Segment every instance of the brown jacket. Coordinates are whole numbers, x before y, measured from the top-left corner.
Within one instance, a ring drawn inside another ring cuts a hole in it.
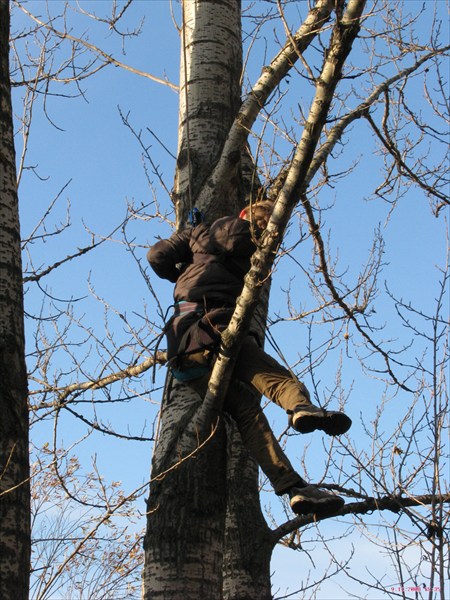
[[[202,223],[196,227],[174,234],[168,239],[160,241],[150,248],[147,257],[152,268],[159,277],[167,279],[175,283],[174,298],[175,302],[186,301],[215,305],[234,306],[237,298],[242,290],[244,277],[250,266],[250,259],[256,248],[251,235],[249,222],[235,217],[225,217],[215,221],[210,227]]]
[[[220,342],[220,332],[227,326],[233,312],[236,300],[242,290],[244,277],[250,267],[250,259],[256,248],[252,238],[249,222],[235,217],[224,217],[216,221],[210,226],[203,224],[172,235],[169,239],[161,240],[151,247],[147,255],[150,265],[157,275],[175,283],[174,295],[175,305],[175,313],[166,326],[169,358],[196,352],[204,347],[211,348]]]

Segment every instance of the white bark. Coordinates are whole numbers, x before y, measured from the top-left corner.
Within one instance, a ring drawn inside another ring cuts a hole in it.
[[[194,0],[182,3],[185,25],[181,42],[180,96],[177,170],[174,189],[179,227],[185,225],[188,210],[194,205],[204,208],[197,201],[197,195],[219,159],[227,135],[240,104],[240,79],[242,67],[240,0],[225,0],[218,2],[211,0]],[[210,222],[227,211],[237,210],[238,198],[236,185],[229,188],[231,196],[225,204],[217,197],[215,203],[209,207],[207,217]],[[234,157],[235,162],[239,162],[240,154]]]

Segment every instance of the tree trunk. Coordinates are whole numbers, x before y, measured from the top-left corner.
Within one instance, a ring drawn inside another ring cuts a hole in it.
[[[9,67],[9,4],[7,0],[0,0],[0,7],[0,598],[28,599],[30,555],[30,513],[28,439],[27,381],[25,361],[21,251],[15,160]]]
[[[219,159],[227,136],[241,103],[242,46],[241,33],[241,0],[195,0],[183,3],[184,26],[181,41],[180,93],[177,168],[175,177],[174,198],[177,208],[178,226],[182,228],[186,223],[188,213]],[[240,185],[238,172],[236,178],[231,181],[226,194],[216,198],[216,202],[209,209],[205,219],[210,222],[223,215],[235,213],[242,200],[240,196]],[[241,154],[237,152],[234,165],[239,164]]]
[[[270,558],[272,547],[262,555],[260,549],[268,550],[269,530],[260,511],[257,484],[258,468],[244,448],[235,427],[226,427],[230,436],[227,453],[227,435],[220,415],[205,413],[201,398],[188,386],[179,383],[168,376],[169,388],[165,393],[159,440],[154,455],[145,546],[144,597],[173,599],[270,598]],[[179,228],[183,227],[201,189],[207,182],[219,158],[229,130],[240,106],[240,83],[242,63],[240,0],[197,0],[183,3],[185,28],[182,38],[178,161],[175,182],[175,197]],[[236,172],[227,184],[227,193],[221,192],[204,218],[210,222],[225,214],[235,214],[243,202],[243,179],[240,171],[241,151],[230,166]],[[158,475],[169,470],[162,478]]]
[[[258,466],[243,446],[240,435],[231,419],[227,426],[228,457],[227,468],[227,507],[223,570],[223,600],[271,600],[270,561],[275,541],[261,511],[258,484]]]
[[[150,599],[220,599],[222,594],[222,559],[226,501],[225,478],[225,445],[224,428],[221,423],[216,429],[213,422],[209,437],[203,425],[208,419],[202,415],[202,399],[186,385],[178,383],[169,376],[169,387],[165,392],[159,441],[154,454],[148,511],[147,530],[145,542],[144,597]]]

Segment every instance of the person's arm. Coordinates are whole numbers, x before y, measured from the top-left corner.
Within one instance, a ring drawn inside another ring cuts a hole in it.
[[[169,238],[158,242],[151,247],[147,254],[147,258],[152,268],[157,275],[174,283],[176,282],[180,273],[179,265],[183,263],[188,263],[192,262],[192,254],[189,243],[190,235],[190,230],[186,230],[181,233],[175,233]]]

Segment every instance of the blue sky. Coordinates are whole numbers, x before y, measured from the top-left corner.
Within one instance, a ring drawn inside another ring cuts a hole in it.
[[[22,235],[26,239],[51,201],[70,180],[51,214],[48,227],[64,221],[69,200],[72,226],[61,235],[31,246],[35,266],[49,264],[90,243],[86,228],[99,236],[107,236],[125,216],[127,203],[149,204],[156,196],[164,212],[170,210],[169,198],[153,174],[151,187],[146,177],[140,148],[129,129],[123,125],[118,109],[128,116],[133,128],[140,132],[169,189],[172,185],[174,161],[147,129],[151,129],[171,152],[176,154],[178,96],[173,90],[111,65],[80,84],[86,96],[66,100],[59,95],[77,93],[73,86],[54,83],[44,110],[58,129],[46,118],[41,100],[35,105],[26,165],[33,165],[43,181],[39,181],[30,171],[26,171],[20,189]],[[384,281],[394,295],[426,311],[433,311],[439,280],[438,268],[445,266],[447,241],[444,214],[436,220],[422,191],[412,188],[391,213],[391,206],[374,197],[372,192],[380,180],[382,164],[374,152],[373,140],[365,123],[357,122],[346,137],[343,155],[331,164],[335,170],[345,171],[357,160],[356,168],[332,188],[323,188],[320,201],[323,208],[324,237],[329,236],[331,251],[350,288],[372,245],[375,231],[379,227],[385,243],[383,271],[379,281],[380,292],[374,304],[374,324],[387,328],[374,334],[377,341],[389,338],[396,349],[413,342],[411,357],[421,355],[414,350],[423,343],[397,322],[393,305],[384,292]],[[75,303],[75,311],[82,324],[104,337],[104,306],[92,297],[92,291],[115,309],[107,324],[118,343],[125,344],[120,360],[135,359],[132,338],[118,314],[123,314],[139,327],[143,322],[144,307],[159,326],[162,322],[135,261],[117,233],[111,240],[89,254],[66,265],[42,282],[55,298],[84,298]],[[179,39],[166,1],[137,1],[129,10],[130,23],[137,23],[145,16],[142,35],[127,42],[124,56],[115,37],[80,16],[71,15],[75,35],[89,28],[89,41],[108,50],[124,63],[178,83]],[[410,399],[362,371],[356,355],[364,352],[357,338],[354,345],[331,354],[315,371],[320,400],[328,399],[342,359],[342,388],[350,393],[347,410],[354,420],[352,438],[364,448],[367,444],[360,418],[369,424],[383,398],[389,399],[385,422],[398,419]],[[107,478],[123,481],[128,490],[148,479],[152,445],[135,442],[117,442],[107,436],[94,435],[75,450],[88,464],[94,453]],[[110,405],[99,415],[119,429],[137,434],[146,422],[145,435],[151,435],[153,419],[160,400],[164,369],[158,369],[154,391],[147,373],[139,388],[143,395],[121,404]],[[314,307],[316,301],[309,293],[305,275],[288,256],[283,258],[274,274],[270,316],[287,314],[286,290],[291,284],[297,309]],[[276,324],[271,330],[290,364],[305,355],[308,332],[306,321]],[[274,587],[296,589],[303,563],[303,555],[282,551],[274,553]],[[145,266],[146,247],[158,236],[170,235],[170,226],[158,220],[135,220],[128,229],[138,256]],[[253,50],[249,74],[255,79],[263,63],[262,53],[268,39],[267,57],[275,52],[270,24]],[[313,481],[323,474],[324,449],[329,442],[319,436],[312,442],[308,463]],[[86,426],[65,415],[59,430],[60,443],[71,444],[86,431]],[[98,364],[95,344],[86,346],[85,376],[97,374]],[[32,286],[26,293],[27,312],[35,314],[41,310],[41,292]],[[291,461],[301,461],[304,442],[294,435],[286,442]],[[277,407],[268,407],[267,413],[278,435],[286,428],[285,417]],[[33,438],[38,445],[52,438],[52,424],[45,421],[36,426]],[[152,279],[164,307],[171,303],[171,284]],[[328,336],[328,326],[320,325],[320,314],[312,326],[316,345]],[[308,240],[294,253],[297,261],[309,263],[312,247]],[[355,532],[349,543],[371,559],[370,551]],[[294,110],[303,89],[292,82],[289,109]],[[27,18],[15,11],[12,24],[13,32],[28,24]],[[276,517],[282,519],[277,499],[263,494],[263,504],[270,502]],[[55,356],[55,369],[68,370],[67,353]],[[34,320],[27,320],[28,351],[33,351]],[[329,598],[337,580],[323,584],[319,598]],[[45,10],[45,4],[35,0],[27,5],[36,14]],[[287,243],[295,239],[299,221],[294,216]],[[83,2],[81,7],[102,10],[107,3]],[[21,113],[19,88],[14,95],[16,114]],[[337,533],[347,528],[346,521],[329,526]],[[294,3],[289,9],[305,14],[304,3]],[[313,559],[321,565],[320,548],[318,541]],[[49,4],[53,12],[63,5],[55,0]],[[71,335],[81,341],[84,335],[79,329]],[[62,381],[71,384],[73,375],[69,373]],[[21,139],[17,135],[16,146],[20,155]],[[410,2],[411,11],[422,3]],[[285,118],[290,119],[293,113],[286,110]],[[55,306],[61,308],[66,304],[56,301]],[[296,368],[302,373],[304,362]],[[311,386],[309,374],[304,381]],[[417,87],[417,99],[423,90]],[[438,6],[445,13],[444,2]],[[384,560],[379,568],[387,568]]]

